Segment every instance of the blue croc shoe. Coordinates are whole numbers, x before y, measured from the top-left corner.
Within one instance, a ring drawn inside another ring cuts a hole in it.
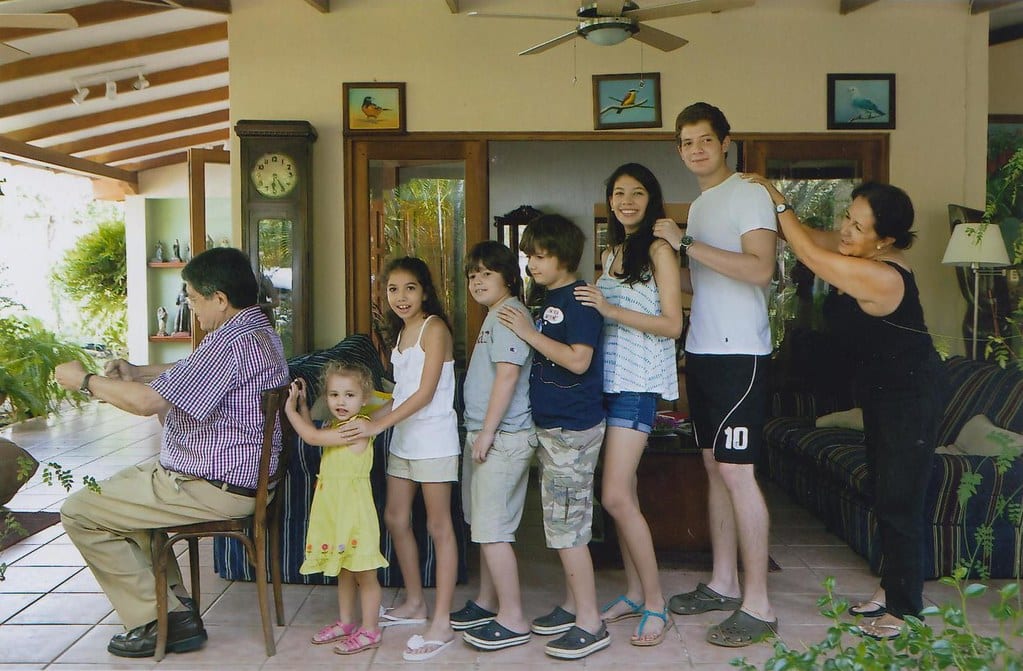
[[[486,624],[464,631],[463,638],[467,643],[480,650],[493,651],[527,643],[531,637],[530,632],[519,633],[510,630],[494,620]]]
[[[481,626],[493,621],[497,614],[479,606],[478,604],[471,600],[467,600],[464,607],[449,614],[449,622],[452,629],[456,631],[462,631]]]

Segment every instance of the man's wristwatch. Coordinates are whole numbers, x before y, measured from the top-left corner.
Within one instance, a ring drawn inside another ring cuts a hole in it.
[[[787,210],[793,210],[792,206],[786,202],[775,205],[775,209],[778,216],[783,213]]]
[[[682,253],[686,253],[688,249],[694,242],[694,238],[690,235],[686,235],[681,238],[680,243],[680,250]]]
[[[80,386],[80,391],[85,394],[91,396],[92,394],[89,385],[90,380],[94,375],[94,373],[86,373]]]

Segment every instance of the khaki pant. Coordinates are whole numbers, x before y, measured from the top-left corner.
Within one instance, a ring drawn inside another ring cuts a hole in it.
[[[73,493],[61,507],[61,518],[65,530],[85,560],[127,629],[138,627],[156,619],[155,577],[152,568],[151,541],[153,528],[248,516],[253,512],[255,499],[222,491],[204,480],[166,470],[156,461],[124,469],[100,484],[101,494],[85,489]],[[168,587],[181,584],[180,570],[174,560],[168,563]],[[177,604],[178,600],[169,589],[168,604]]]

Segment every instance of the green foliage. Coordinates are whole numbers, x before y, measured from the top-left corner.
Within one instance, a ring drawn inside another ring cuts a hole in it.
[[[1015,223],[1015,230],[1019,230],[1019,219],[1023,217],[1023,200],[1019,197],[1023,189],[1023,146],[1017,146],[1005,162],[988,178],[984,222],[1001,223],[1005,234],[1012,229],[1011,224]],[[1023,370],[1023,299],[1022,292],[1007,318],[1006,331],[989,337],[985,345],[984,357],[992,359],[1004,368],[1011,363]],[[1011,260],[1016,265],[1023,263],[1023,235],[1012,241],[1014,251]],[[999,158],[1008,152],[1002,147]],[[989,161],[993,149],[989,148]]]
[[[78,402],[82,397],[79,393],[66,391],[53,380],[53,371],[57,365],[66,361],[77,360],[88,368],[92,366],[91,358],[78,346],[65,342],[44,327],[39,320],[27,315],[23,306],[0,295],[0,396],[6,396],[10,408],[6,419],[17,421],[31,417],[44,415],[55,410],[64,401]]]
[[[980,598],[990,590],[985,584],[966,582],[972,575],[986,581],[990,576],[987,568],[993,549],[993,525],[1002,516],[1018,528],[1023,507],[1023,490],[1022,486],[999,497],[991,519],[979,526],[972,540],[963,535],[968,557],[948,576],[940,579],[941,584],[954,588],[958,597],[956,603],[926,608],[920,616],[940,617],[941,627],[932,627],[919,618],[907,617],[902,633],[890,641],[876,641],[861,633],[856,623],[847,618],[848,602],[834,596],[835,580],[830,576],[823,581],[825,595],[817,601],[821,614],[833,622],[824,639],[802,649],[790,648],[780,640],[775,642],[773,654],[761,667],[766,671],[790,670],[797,671],[871,671],[875,669],[929,671],[946,669],[1023,671],[1023,605],[1019,579],[1003,586],[998,593],[998,602],[989,608],[989,613],[998,626],[998,636],[986,636],[976,631],[968,616],[968,600]],[[1000,478],[1021,456],[1021,446],[1006,443],[997,457],[986,457],[974,468],[963,473],[957,496],[965,526],[967,506],[984,481],[979,466],[991,459]],[[758,668],[741,658],[732,661],[732,665],[748,671]]]
[[[955,588],[958,599],[956,604],[926,608],[920,616],[940,618],[942,627],[935,627],[909,615],[901,635],[889,641],[876,640],[861,633],[857,623],[844,617],[850,604],[834,595],[835,580],[830,576],[823,581],[825,595],[817,601],[821,614],[832,622],[823,640],[799,649],[790,647],[780,640],[774,643],[773,653],[763,664],[764,671],[855,671],[912,669],[916,671],[935,671],[944,669],[983,670],[1023,670],[1023,604],[1020,599],[1019,582],[1011,583],[999,590],[999,601],[988,610],[999,627],[999,636],[987,636],[976,632],[967,615],[968,601],[982,596],[989,590],[984,584],[965,582],[966,570],[958,570],[954,576],[941,579],[941,583]],[[756,671],[758,667],[741,658],[732,660],[732,665],[745,671]]]
[[[83,314],[93,324],[85,330],[99,333],[107,345],[114,349],[124,351],[126,344],[127,312],[126,304],[127,288],[126,250],[124,220],[114,218],[99,222],[95,230],[79,238],[76,244],[66,254],[61,265],[52,272],[52,280],[71,298],[80,304]]]

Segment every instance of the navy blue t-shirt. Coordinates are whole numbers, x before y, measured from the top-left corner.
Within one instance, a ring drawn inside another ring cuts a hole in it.
[[[603,357],[601,346],[603,319],[596,309],[582,305],[574,298],[574,287],[586,285],[581,280],[560,288],[547,291],[538,324],[540,332],[551,339],[570,345],[579,344],[590,346],[594,350],[590,367],[580,376],[551,361],[536,349],[530,375],[530,398],[534,423],[539,428],[561,428],[577,431],[591,428],[604,420],[602,385],[603,373]]]

